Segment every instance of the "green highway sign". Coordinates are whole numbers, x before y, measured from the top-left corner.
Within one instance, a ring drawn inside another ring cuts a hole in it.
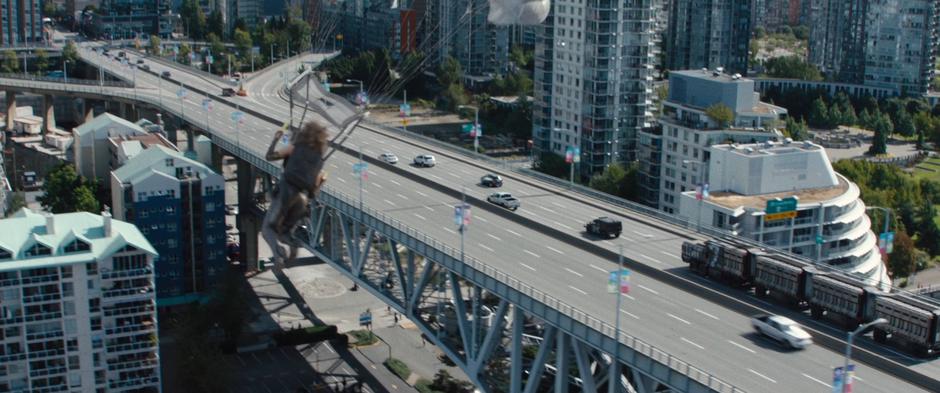
[[[796,211],[798,200],[794,197],[787,198],[771,200],[768,200],[765,211],[768,215],[771,214],[787,212],[792,211]]]

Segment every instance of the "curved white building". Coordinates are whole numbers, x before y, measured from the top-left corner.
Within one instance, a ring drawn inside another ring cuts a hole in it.
[[[681,197],[679,215],[691,221],[729,230],[738,235],[859,275],[872,285],[887,290],[891,282],[879,251],[877,237],[871,230],[871,223],[857,185],[834,171],[823,147],[809,142],[769,143],[742,145],[715,145],[709,148],[710,154],[706,181],[712,191],[699,200],[697,191],[684,192]],[[797,201],[795,213],[768,214],[768,201],[784,200],[794,197]]]

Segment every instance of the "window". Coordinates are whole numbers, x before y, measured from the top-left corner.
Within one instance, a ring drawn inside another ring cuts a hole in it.
[[[101,318],[99,317],[94,317],[92,318],[91,319],[91,330],[101,330],[102,328]]]
[[[48,247],[38,243],[36,243],[26,251],[25,256],[28,257],[36,256],[51,255],[51,249]]]
[[[12,259],[12,253],[6,250],[7,249],[0,248],[0,260]]]
[[[63,304],[63,312],[65,316],[70,316],[75,315],[75,303],[72,301],[64,301]]]
[[[95,289],[95,281],[93,280],[88,280],[87,283],[87,289]]]
[[[60,270],[62,278],[71,278],[73,275],[72,270],[72,266],[64,266],[60,268]]]
[[[64,253],[70,253],[86,251],[90,251],[90,245],[78,239],[76,239],[64,247]]]
[[[100,298],[92,298],[91,300],[90,298],[88,302],[89,306],[89,311],[92,312],[99,312],[100,310]]]
[[[169,158],[165,159],[165,166],[167,167],[171,167],[174,165],[174,161],[172,158]]]
[[[96,275],[97,273],[97,263],[93,262],[89,262],[91,263],[86,263],[86,271],[89,276],[92,275]]]

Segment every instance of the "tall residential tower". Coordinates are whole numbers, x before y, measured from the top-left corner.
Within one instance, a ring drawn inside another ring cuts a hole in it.
[[[547,20],[538,27],[535,55],[535,102],[533,112],[533,136],[535,153],[565,155],[567,148],[579,148],[581,153],[579,174],[585,176],[602,171],[607,165],[635,159],[637,132],[649,125],[652,90],[653,30],[652,0],[554,0]]]

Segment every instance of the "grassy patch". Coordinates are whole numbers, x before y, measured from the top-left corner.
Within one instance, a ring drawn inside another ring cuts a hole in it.
[[[414,387],[421,393],[443,393],[436,390],[432,389],[433,382],[424,378],[420,378],[416,383]]]
[[[364,346],[371,345],[377,342],[378,340],[372,332],[367,330],[355,330],[347,333],[355,339],[354,345],[359,346]]]
[[[400,360],[394,358],[390,358],[383,363],[386,367],[403,380],[407,380],[411,374],[410,368],[405,363]]]
[[[919,179],[923,178],[935,181],[940,181],[940,158],[934,157],[923,161],[914,167],[913,173],[914,177]],[[933,171],[927,170],[932,169]]]

